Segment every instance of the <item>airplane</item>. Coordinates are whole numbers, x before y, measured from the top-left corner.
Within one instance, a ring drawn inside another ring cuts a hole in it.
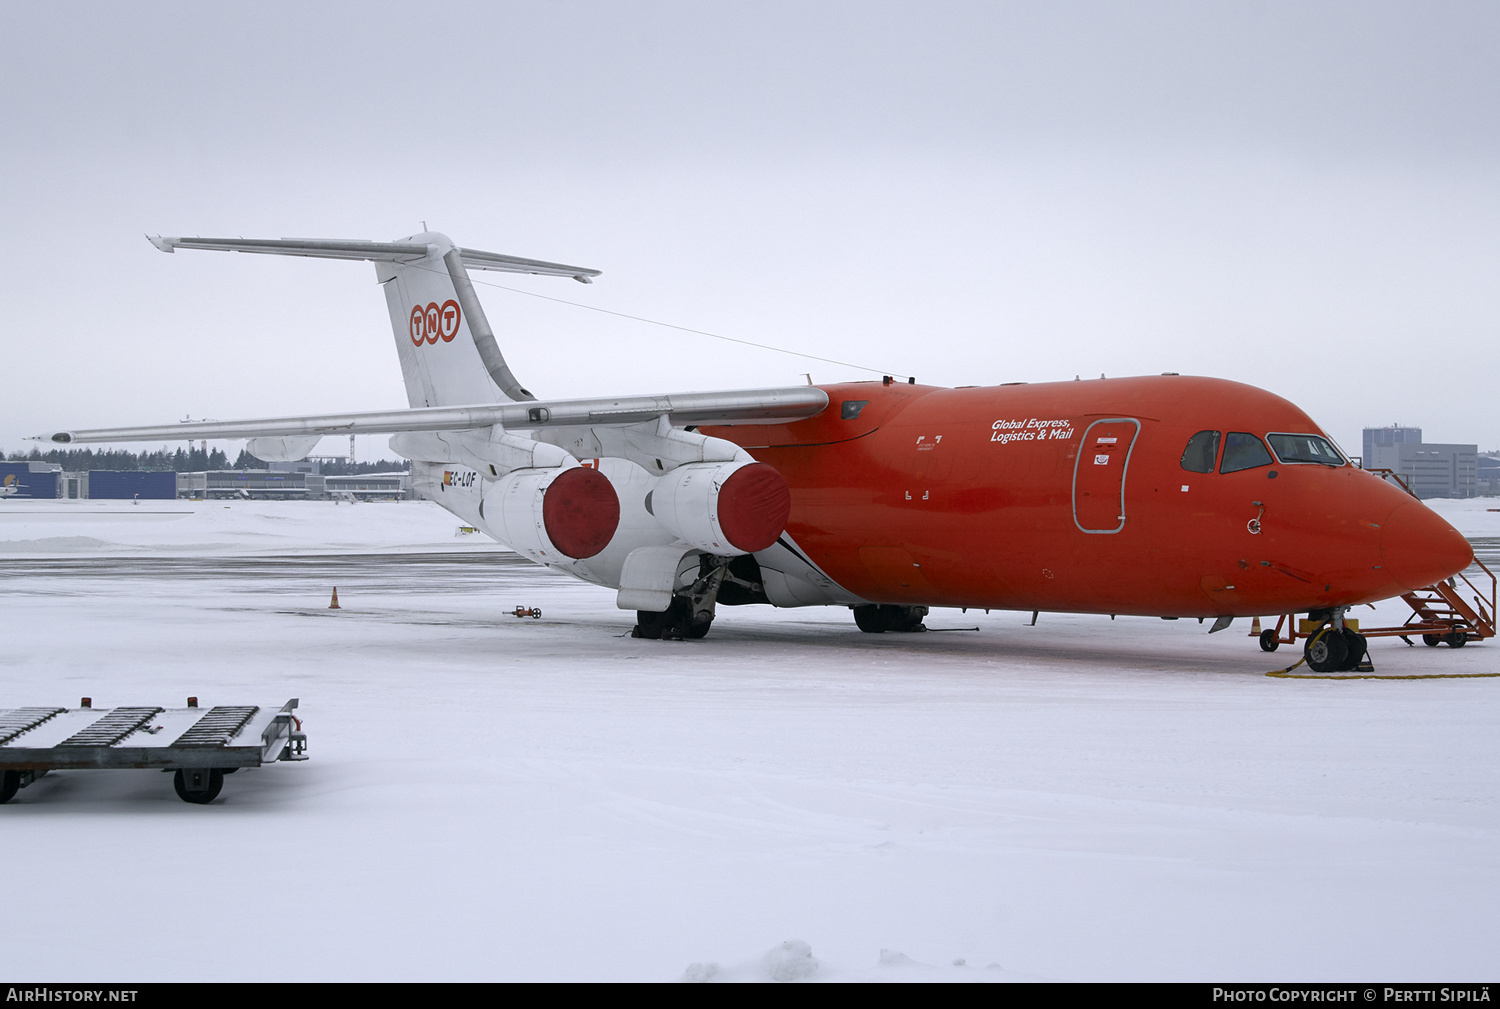
[[[1243,383],[1178,375],[940,388],[893,379],[814,386],[570,400],[538,399],[510,371],[474,289],[469,269],[593,280],[598,270],[461,248],[441,233],[426,231],[394,241],[149,238],[160,251],[203,250],[371,261],[386,301],[411,408],[397,411],[59,432],[44,437],[57,444],[244,437],[249,453],[269,462],[303,459],[324,435],[389,434],[391,450],[410,460],[413,489],[528,559],[615,591],[618,608],[636,611],[635,637],[680,639],[706,636],[720,605],[846,606],[865,633],[921,631],[931,606],[1213,619],[1216,631],[1237,617],[1306,613],[1326,629],[1308,639],[1307,660],[1315,671],[1351,670],[1365,656],[1366,640],[1342,620],[1349,608],[1425,587],[1465,569],[1474,556],[1466,539],[1418,499],[1353,465],[1309,415],[1283,398]]]

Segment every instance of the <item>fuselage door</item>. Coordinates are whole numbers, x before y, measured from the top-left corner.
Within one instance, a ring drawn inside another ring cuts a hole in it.
[[[1075,524],[1084,533],[1112,534],[1121,531],[1125,525],[1124,489],[1127,469],[1134,441],[1140,431],[1140,421],[1129,418],[1113,418],[1094,421],[1086,430],[1075,461],[1073,484],[1073,505]]]

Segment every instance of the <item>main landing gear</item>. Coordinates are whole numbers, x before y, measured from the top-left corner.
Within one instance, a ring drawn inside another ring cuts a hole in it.
[[[632,631],[631,637],[658,640],[696,640],[706,636],[714,619],[717,605],[722,595],[727,606],[764,597],[758,568],[752,557],[725,558],[700,554],[698,575],[689,586],[675,593],[667,609],[661,612],[637,611],[637,622]]]
[[[925,606],[883,605],[863,605],[852,607],[855,621],[861,631],[867,633],[881,633],[887,631],[907,633],[926,631],[923,619],[930,610]]]
[[[630,635],[635,638],[675,640],[694,640],[706,637],[714,617],[712,608],[702,613],[695,613],[692,601],[687,597],[678,595],[674,597],[667,610],[662,612],[637,611],[637,622]]]

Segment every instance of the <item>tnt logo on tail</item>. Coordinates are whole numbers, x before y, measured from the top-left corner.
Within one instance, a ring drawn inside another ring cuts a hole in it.
[[[451,342],[457,333],[461,320],[460,308],[455,300],[449,299],[440,306],[435,302],[428,303],[425,307],[420,305],[414,306],[409,316],[409,334],[414,345],[419,347],[425,344],[436,344],[440,338],[444,342]]]

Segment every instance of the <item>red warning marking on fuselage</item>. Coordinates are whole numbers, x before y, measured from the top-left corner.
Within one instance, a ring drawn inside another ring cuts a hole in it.
[[[414,346],[420,347],[424,344],[436,344],[440,339],[444,342],[451,342],[457,334],[462,318],[458,303],[450,298],[440,306],[435,302],[414,306],[409,317],[409,334]]]

